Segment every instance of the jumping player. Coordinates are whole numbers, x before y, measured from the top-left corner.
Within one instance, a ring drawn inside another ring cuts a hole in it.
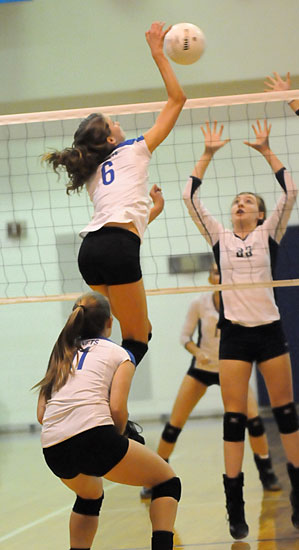
[[[236,288],[221,292],[219,327],[221,331],[219,355],[220,361],[220,383],[225,412],[224,417],[224,448],[225,468],[224,483],[231,535],[238,540],[249,533],[244,513],[242,467],[245,429],[247,421],[247,404],[248,382],[251,374],[252,364],[256,361],[264,378],[288,463],[287,467],[292,489],[290,496],[293,511],[292,518],[293,525],[299,529],[299,441],[298,418],[293,398],[292,375],[287,343],[282,329],[279,312],[275,299],[273,288],[250,288],[245,290]],[[195,167],[184,191],[183,197],[192,219],[213,250],[220,273],[220,279],[222,284],[261,283],[272,280],[272,268],[279,243],[285,231],[292,208],[296,199],[297,191],[290,175],[270,148],[269,137],[271,127],[265,120],[263,125],[258,121],[253,128],[256,138],[255,142],[243,142],[261,153],[272,169],[282,189],[282,195],[270,216],[266,219],[265,203],[261,197],[250,192],[237,194],[231,206],[232,230],[226,229],[209,213],[200,200],[198,194],[205,172],[216,151],[223,147],[230,140],[222,140],[223,124],[218,130],[216,121],[211,127],[208,122],[202,129],[205,139],[205,150]]]
[[[123,434],[128,418],[127,401],[132,378],[135,370],[130,353],[110,340],[112,321],[108,300],[99,293],[87,293],[77,300],[69,317],[54,346],[45,376],[36,386],[40,388],[37,412],[38,419],[42,426],[41,438],[44,457],[50,469],[70,489],[76,493],[76,499],[70,518],[70,540],[71,550],[90,550],[98,525],[98,518],[104,496],[103,492],[102,477],[112,481],[129,485],[148,485],[152,487],[152,499],[150,511],[153,532],[152,537],[152,550],[173,550],[173,528],[181,489],[180,482],[169,465],[153,452],[135,441],[127,439]]]
[[[78,257],[79,269],[86,283],[94,290],[108,297],[113,315],[119,320],[123,341],[122,345],[134,354],[136,366],[141,361],[148,348],[148,341],[151,335],[151,326],[148,318],[147,305],[140,264],[140,247],[145,229],[158,213],[155,202],[161,200],[161,193],[157,192],[152,195],[155,204],[152,209],[147,187],[148,177],[148,166],[153,152],[168,135],[175,123],[184,105],[186,98],[163,51],[164,38],[170,27],[163,31],[164,23],[154,22],[146,33],[146,38],[153,58],[162,76],[168,97],[167,102],[158,116],[152,128],[136,139],[125,140],[125,135],[120,125],[109,118],[97,113],[92,114],[82,121],[75,133],[72,146],[61,151],[47,154],[43,157],[56,170],[60,168],[66,169],[69,179],[66,192],[80,191],[85,184],[94,208],[93,220],[79,233],[83,238]]]
[[[208,388],[213,385],[220,385],[219,378],[219,349],[220,331],[217,327],[219,317],[220,297],[219,291],[204,293],[191,302],[181,333],[181,343],[193,357],[189,369],[184,377],[174,404],[169,421],[166,424],[162,433],[157,452],[163,459],[168,461],[173,451],[182,429],[194,408],[205,394]],[[281,487],[273,470],[271,458],[269,454],[269,448],[263,421],[259,415],[258,406],[253,391],[249,385],[247,412],[247,426],[251,448],[254,454],[254,460],[259,472],[260,479],[265,490],[278,491]],[[210,268],[209,283],[214,284],[219,284],[219,273],[216,263]],[[152,490],[144,487],[140,492],[141,499],[150,498]],[[196,344],[192,338],[197,328],[198,336]]]

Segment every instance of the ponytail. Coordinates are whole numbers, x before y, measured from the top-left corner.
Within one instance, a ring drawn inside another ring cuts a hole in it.
[[[111,317],[109,302],[104,296],[96,293],[89,293],[80,297],[75,304],[71,313],[54,346],[50,356],[46,373],[43,379],[32,388],[39,388],[46,400],[50,399],[53,391],[57,391],[65,385],[69,376],[74,375],[77,364],[74,360],[80,349],[81,351],[81,340],[100,337],[104,330],[107,320]]]
[[[42,158],[47,164],[52,165],[54,171],[58,174],[62,166],[67,173],[69,180],[66,186],[67,195],[72,191],[80,192],[86,182],[115,147],[115,145],[108,142],[107,139],[111,132],[108,123],[102,114],[93,113],[81,122],[74,136],[74,140],[72,146],[59,151],[55,151],[51,153],[46,153]]]

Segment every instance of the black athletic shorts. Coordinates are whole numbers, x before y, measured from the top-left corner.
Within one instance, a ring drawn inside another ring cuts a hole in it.
[[[196,368],[194,365],[195,365],[195,357],[193,362],[193,359],[191,365],[186,374],[192,377],[203,384],[208,387],[214,385],[220,385],[219,374],[220,373],[208,371],[203,369]]]
[[[60,478],[71,479],[81,473],[87,475],[101,477],[111,470],[125,455],[128,449],[129,443],[128,439],[118,433],[114,425],[106,425],[89,429],[50,447],[43,448],[43,453],[47,464],[54,474]]]
[[[83,240],[79,251],[78,262],[80,272],[85,282],[89,285],[112,285],[125,284],[135,282],[141,279],[142,275],[140,263],[140,239],[135,233],[118,227],[103,227],[98,230],[93,232],[89,232]]]
[[[288,345],[282,328],[281,321],[276,321],[269,324],[252,327],[247,327],[225,321],[221,327],[219,358],[229,360],[238,360],[253,363],[254,361],[260,363],[281,355],[288,353]]]

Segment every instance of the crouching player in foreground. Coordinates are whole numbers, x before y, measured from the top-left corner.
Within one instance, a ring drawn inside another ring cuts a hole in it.
[[[104,496],[103,492],[102,477],[114,482],[131,485],[152,487],[152,500],[150,508],[150,517],[152,524],[152,550],[173,550],[173,529],[181,488],[180,480],[175,475],[171,467],[159,456],[141,444],[123,435],[128,420],[127,401],[131,382],[135,369],[130,353],[108,339],[111,333],[112,319],[108,300],[98,293],[87,293],[78,299],[53,348],[45,377],[35,386],[40,388],[37,413],[42,429],[41,439],[45,460],[50,469],[70,489],[75,492],[76,498],[70,517],[70,550],[90,550],[97,530],[99,514]]]

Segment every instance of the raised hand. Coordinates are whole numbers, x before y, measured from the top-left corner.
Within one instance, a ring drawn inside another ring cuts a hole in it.
[[[263,83],[268,87],[264,89],[265,92],[280,91],[286,91],[291,89],[291,83],[290,72],[287,73],[285,80],[283,80],[277,72],[273,72],[274,77],[270,76],[267,76],[267,80]]]
[[[151,187],[150,193],[149,194],[152,200],[155,205],[161,206],[161,211],[163,210],[164,204],[164,200],[162,192],[162,189],[155,184]]]
[[[202,131],[205,139],[205,153],[213,155],[221,148],[230,141],[230,139],[222,140],[221,138],[224,128],[223,123],[218,130],[217,127],[217,121],[214,122],[211,128],[209,121],[205,123],[205,126],[201,126]]]
[[[158,53],[163,52],[163,48],[164,40],[166,33],[171,29],[171,25],[163,31],[164,22],[157,21],[153,22],[149,30],[145,34],[147,42],[151,50],[153,56]]]
[[[271,124],[268,125],[267,120],[264,120],[263,127],[258,119],[257,120],[256,127],[253,123],[252,126],[256,137],[256,141],[252,142],[244,141],[244,144],[248,145],[248,146],[253,148],[263,154],[264,154],[270,150],[269,141],[269,136],[271,129]]]
[[[151,187],[150,193],[149,194],[152,200],[153,204],[153,205],[150,211],[149,219],[148,223],[150,223],[163,211],[164,205],[164,200],[162,192],[162,189],[155,184]]]

